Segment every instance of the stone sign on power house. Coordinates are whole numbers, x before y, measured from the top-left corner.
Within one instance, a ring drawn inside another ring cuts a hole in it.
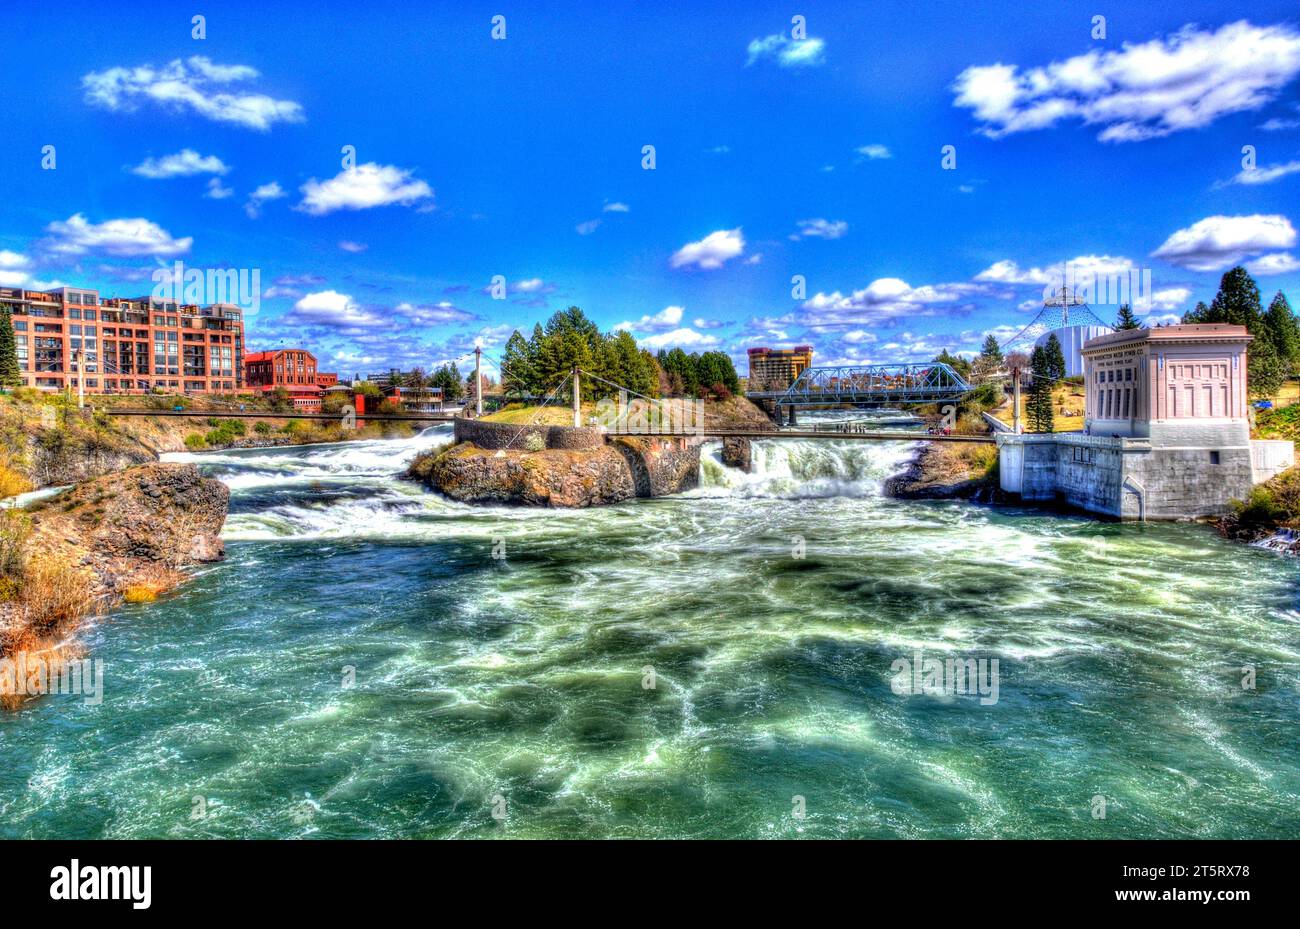
[[[1244,498],[1252,487],[1294,464],[1294,446],[1290,441],[1251,440],[1246,361],[1251,337],[1243,326],[1203,324],[1119,331],[1088,340],[1082,351],[1085,388],[1085,427],[1082,432],[998,436],[1001,488],[1028,501],[1056,501],[1096,513],[1127,519],[1172,519],[1219,515],[1229,511],[1231,500]]]

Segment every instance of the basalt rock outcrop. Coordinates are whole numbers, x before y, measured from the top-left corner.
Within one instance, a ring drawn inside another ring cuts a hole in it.
[[[230,490],[218,480],[203,477],[193,464],[155,463],[96,478],[30,508],[33,532],[29,545],[61,553],[92,572],[97,594],[118,595],[146,576],[153,583],[187,566],[221,559],[224,551],[220,535],[227,513]]]
[[[996,477],[991,475],[958,446],[935,442],[925,443],[904,472],[884,480],[883,491],[887,496],[899,499],[972,499],[978,502],[991,503],[1003,502],[1005,495],[999,490]]]
[[[535,451],[482,449],[468,441],[427,453],[414,461],[405,475],[457,501],[472,503],[499,503],[557,507],[583,507],[609,504],[640,497],[654,497],[686,491],[699,485],[699,441],[688,438],[661,438],[642,436],[619,436],[597,447],[578,450],[551,448]]]
[[[747,473],[752,471],[752,450],[751,439],[744,437],[726,437],[723,441],[721,460],[726,465],[737,468]]]

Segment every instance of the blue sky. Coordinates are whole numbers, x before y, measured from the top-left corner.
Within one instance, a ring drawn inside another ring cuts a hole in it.
[[[400,365],[432,366],[483,345],[490,359],[515,327],[526,332],[556,309],[576,303],[607,329],[624,324],[648,345],[722,349],[742,361],[746,346],[813,343],[819,361],[888,361],[975,350],[988,331],[1005,338],[1027,323],[1059,268],[1151,271],[1150,317],[1165,320],[1212,296],[1221,270],[1243,261],[1255,271],[1266,299],[1300,284],[1300,17],[1292,3],[1099,4],[998,2],[748,3],[451,4],[257,3],[69,3],[10,0],[0,12],[7,53],[0,86],[6,141],[0,156],[0,286],[84,285],[118,297],[148,293],[158,264],[259,269],[264,294],[247,324],[251,349],[302,343],[344,376]],[[193,12],[205,15],[205,39],[193,38]],[[493,15],[505,15],[505,39],[493,39]],[[492,299],[493,277],[507,281],[505,299]],[[643,168],[643,146],[654,145],[655,169]],[[43,147],[53,145],[55,169],[42,167]],[[944,146],[955,146],[955,168],[943,167]],[[1243,146],[1254,146],[1255,168],[1243,167]]]

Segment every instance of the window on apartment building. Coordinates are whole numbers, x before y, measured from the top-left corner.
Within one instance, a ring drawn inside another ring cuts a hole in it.
[[[1209,453],[1210,464],[1217,465],[1221,463],[1220,451],[1216,450],[1211,450]]]

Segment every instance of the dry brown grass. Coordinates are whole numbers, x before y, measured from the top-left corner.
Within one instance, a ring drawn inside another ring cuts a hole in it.
[[[123,600],[128,603],[144,603],[154,601],[162,594],[178,586],[187,577],[181,570],[169,566],[157,565],[133,574],[129,582],[122,590]]]
[[[74,623],[93,611],[95,604],[93,592],[93,579],[89,571],[74,564],[65,555],[49,550],[30,551],[25,562],[19,600],[20,612],[28,628],[38,635],[44,635]]]
[[[10,461],[0,459],[0,499],[13,497],[34,489],[31,481],[24,475],[10,466]]]
[[[76,643],[39,635],[28,627],[9,626],[0,629],[0,657],[11,659],[16,668],[33,667],[37,658],[43,660],[47,666],[76,659],[84,653]],[[15,711],[30,699],[45,692],[39,684],[39,680],[29,677],[20,688],[10,691],[7,686],[0,687],[0,710]],[[47,689],[50,684],[48,676],[44,682]]]
[[[3,588],[11,592],[11,596],[0,596],[0,601],[12,599],[21,588],[25,565],[27,543],[31,533],[30,519],[21,510],[7,509],[0,512],[0,581],[6,582]]]
[[[959,453],[960,457],[967,465],[972,477],[982,477],[990,475],[998,464],[998,451],[996,446],[989,444],[971,444],[960,446]]]

